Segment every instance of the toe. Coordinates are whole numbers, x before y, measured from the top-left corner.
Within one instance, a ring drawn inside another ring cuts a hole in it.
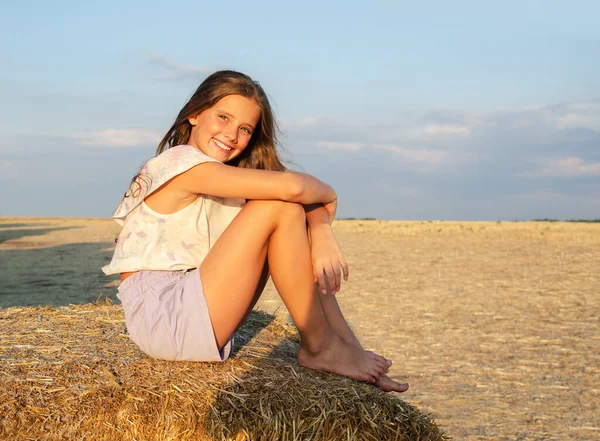
[[[395,391],[398,392],[404,392],[409,389],[409,384],[407,383],[401,383],[403,384],[396,383],[396,386]]]
[[[364,375],[363,373],[359,379],[359,380],[367,382],[373,384],[377,382],[378,380],[378,378],[371,374],[365,373]]]
[[[370,377],[371,376],[377,381],[384,375],[379,368],[375,367],[376,368],[371,369],[369,373]]]
[[[380,363],[387,364],[386,359],[384,358],[380,355],[375,355],[375,357]]]
[[[375,359],[375,364],[377,367],[377,368],[382,370],[387,371],[387,365],[384,360],[381,360],[377,359],[376,361]]]

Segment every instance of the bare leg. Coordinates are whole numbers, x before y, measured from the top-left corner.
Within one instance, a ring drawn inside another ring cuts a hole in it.
[[[314,287],[320,299],[323,310],[328,321],[333,330],[347,343],[362,348],[362,346],[356,337],[345,319],[335,296],[329,293],[324,295],[318,293],[318,287]],[[409,388],[408,383],[401,384],[393,380],[386,375],[382,375],[375,383],[376,386],[387,392],[393,391],[396,392],[404,392]],[[386,359],[386,364],[388,368],[391,366],[392,362]]]
[[[259,279],[258,285],[246,313],[240,323],[240,325],[242,324],[253,309],[263,292],[269,279],[270,275],[269,266],[266,260],[264,265],[263,270]]]
[[[345,319],[335,296],[329,293],[324,295],[319,293],[319,297],[324,312],[331,326],[338,335],[346,342],[357,346],[361,346]],[[318,287],[315,286],[315,289],[318,293]]]
[[[276,201],[249,201],[221,236],[200,266],[200,272],[217,344],[222,347],[247,314],[256,297],[257,287],[267,257],[274,284],[292,316],[301,336],[301,347],[298,354],[298,362],[306,367],[335,373],[363,381],[375,382],[384,374],[387,367],[384,358],[345,342],[333,331],[326,318],[320,301],[314,289],[310,251],[305,225],[304,209],[301,205]]]

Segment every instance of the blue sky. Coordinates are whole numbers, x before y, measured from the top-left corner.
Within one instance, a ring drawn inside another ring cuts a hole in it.
[[[244,71],[260,82],[270,96],[282,130],[286,157],[306,171],[335,186],[340,198],[339,216],[408,219],[502,220],[541,218],[600,218],[600,11],[600,3],[593,1],[453,1],[349,0],[288,2],[137,2],[23,1],[1,6],[0,21],[0,81],[0,216],[110,216],[132,176],[149,156],[187,98],[210,71],[227,68]]]

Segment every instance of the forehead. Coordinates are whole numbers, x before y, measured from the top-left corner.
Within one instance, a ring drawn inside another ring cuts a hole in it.
[[[235,95],[228,95],[219,100],[213,107],[214,109],[224,111],[230,114],[242,122],[256,125],[260,119],[261,113],[261,108],[255,100],[241,95],[233,94]]]

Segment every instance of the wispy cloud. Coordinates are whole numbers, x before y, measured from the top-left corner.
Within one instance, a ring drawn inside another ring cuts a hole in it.
[[[339,142],[321,141],[317,141],[316,145],[321,148],[325,148],[333,150],[344,150],[355,151],[365,147],[366,144],[354,142]]]
[[[557,128],[562,129],[567,129],[582,128],[600,131],[600,100],[593,101],[588,101],[569,103],[564,103],[554,106],[553,112],[557,114],[556,119]]]
[[[428,170],[440,164],[445,156],[443,151],[432,149],[413,149],[402,147],[397,145],[376,143],[377,144],[369,144],[356,142],[316,141],[316,147],[332,150],[340,150],[350,152],[355,152],[362,149],[376,149],[390,152],[405,160],[416,163],[415,170],[422,171]]]
[[[190,79],[197,80],[214,71],[214,69],[203,66],[197,66],[181,64],[174,62],[163,56],[154,54],[150,54],[148,57],[149,62],[161,69],[163,73],[151,77],[155,80],[164,81],[180,81]]]
[[[312,127],[317,125],[324,120],[315,116],[310,116],[302,119],[301,120],[285,122],[283,124],[291,129],[300,129],[305,128]]]
[[[600,162],[588,162],[578,157],[569,157],[564,159],[542,161],[543,163],[541,170],[532,173],[531,176],[568,176],[572,177],[587,176],[600,176]]]
[[[411,149],[395,145],[385,144],[374,144],[373,147],[378,149],[387,150],[404,158],[418,163],[425,164],[430,166],[439,165],[445,157],[446,153],[440,150],[430,149]]]
[[[444,170],[458,172],[466,176],[471,173],[480,175],[484,169],[487,175],[494,173],[524,176],[597,176],[600,153],[596,147],[600,141],[600,99],[575,102],[564,102],[547,105],[537,105],[511,109],[475,110],[436,108],[400,115],[396,120],[380,122],[337,120],[312,116],[296,123],[283,124],[290,139],[318,149],[345,150],[348,155],[359,155],[371,149],[390,152],[403,159],[403,167],[408,167],[417,172],[429,172],[442,166]]]
[[[100,131],[69,134],[65,136],[79,142],[84,145],[95,146],[122,147],[129,147],[149,145],[157,145],[161,139],[161,135],[153,131],[145,129],[107,129]]]

